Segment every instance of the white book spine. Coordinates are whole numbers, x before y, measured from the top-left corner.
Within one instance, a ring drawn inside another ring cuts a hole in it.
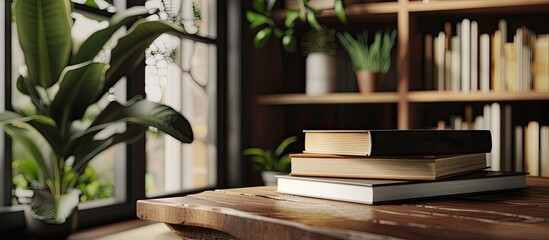
[[[445,79],[444,80],[445,71],[444,73],[445,65],[445,34],[444,32],[440,32],[437,39],[438,40],[436,45],[437,55],[436,63],[437,67],[437,78],[438,90],[443,91],[444,91],[445,87],[444,85]]]
[[[483,110],[484,126],[484,130],[490,130],[491,132],[491,115],[492,117],[491,110],[491,106],[487,104],[487,105],[484,106]],[[487,159],[487,166],[491,166],[491,160],[492,154],[488,152],[486,157]]]
[[[472,21],[471,24],[471,52],[470,56],[471,60],[470,66],[471,76],[471,80],[470,78],[471,83],[470,85],[471,91],[477,91],[478,89],[478,67],[479,69],[478,60],[478,46],[479,42],[478,33],[478,24],[476,21]]]
[[[473,130],[482,130],[484,129],[483,124],[484,126],[484,120],[483,116],[476,116],[474,122]]]
[[[490,88],[490,70],[491,66],[490,61],[490,35],[488,34],[482,34],[480,38],[480,56],[481,60],[480,67],[481,71],[480,78],[480,88],[482,92],[489,92]]]
[[[461,25],[461,43],[460,41],[461,47],[461,90],[464,92],[470,92],[470,69],[471,59],[470,55],[471,51],[471,25],[469,19],[463,19]]]
[[[459,91],[460,89],[460,49],[460,39],[456,36],[455,36],[451,38],[451,65],[450,69],[451,73],[451,90],[454,91]]]
[[[501,108],[499,103],[492,103],[491,108],[491,130],[492,138],[491,165],[491,169],[495,171],[500,171],[501,169],[501,112]]]

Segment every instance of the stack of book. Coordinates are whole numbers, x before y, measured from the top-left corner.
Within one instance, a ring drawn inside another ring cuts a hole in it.
[[[305,130],[305,149],[304,153],[290,155],[292,162],[291,174],[287,176],[277,176],[278,192],[288,194],[362,203],[371,204],[421,198],[435,197],[522,188],[526,187],[525,173],[490,171],[485,170],[487,166],[486,153],[490,152],[492,144],[490,131],[480,130],[386,130],[352,131],[309,131]]]

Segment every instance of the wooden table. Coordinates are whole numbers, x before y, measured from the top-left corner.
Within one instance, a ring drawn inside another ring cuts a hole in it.
[[[549,239],[549,178],[539,178],[527,177],[528,189],[523,190],[430,200],[413,201],[401,204],[381,205],[373,206],[285,195],[275,193],[276,187],[257,187],[209,191],[183,197],[146,200],[140,200],[137,204],[137,214],[139,218],[157,221],[166,223],[175,233],[182,237],[219,239],[223,238],[254,239],[432,239]]]

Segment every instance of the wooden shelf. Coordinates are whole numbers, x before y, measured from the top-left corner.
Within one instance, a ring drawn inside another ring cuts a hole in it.
[[[389,93],[374,93],[370,94],[350,93],[335,93],[319,96],[308,96],[304,94],[281,94],[265,95],[261,96],[257,99],[257,103],[263,105],[288,105],[311,104],[348,104],[371,103],[397,103],[399,99],[399,95],[390,91]]]
[[[407,96],[408,101],[412,103],[418,103],[425,102],[423,103],[440,102],[480,102],[503,101],[530,101],[549,100],[549,93],[534,92],[522,93],[507,93],[491,92],[487,93],[477,92],[466,93],[458,92],[434,91],[415,91],[413,92],[409,92]]]
[[[372,15],[392,15],[396,16],[400,8],[398,2],[381,2],[377,3],[371,3],[353,4],[346,6],[345,10],[348,18],[355,19],[363,19],[367,18]],[[324,9],[318,16],[318,18],[335,18],[335,11],[332,9]],[[283,20],[286,16],[286,10],[275,10],[272,14],[273,19],[278,20]]]
[[[545,0],[478,0],[474,1],[468,0],[459,0],[453,1],[450,0],[446,1],[431,1],[426,4],[421,1],[415,1],[409,2],[408,7],[409,12],[439,12],[452,11],[467,10],[486,13],[487,12],[509,12],[509,10],[541,10],[549,8],[549,1]]]

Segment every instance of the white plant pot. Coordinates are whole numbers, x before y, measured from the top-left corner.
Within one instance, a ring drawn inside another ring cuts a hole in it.
[[[268,186],[273,186],[277,185],[277,179],[274,177],[277,175],[287,175],[287,173],[275,171],[262,171],[261,173],[262,179],[265,185]]]
[[[323,95],[335,91],[336,61],[334,56],[323,53],[310,53],[306,59],[306,95],[310,95],[312,96],[319,95]]]

